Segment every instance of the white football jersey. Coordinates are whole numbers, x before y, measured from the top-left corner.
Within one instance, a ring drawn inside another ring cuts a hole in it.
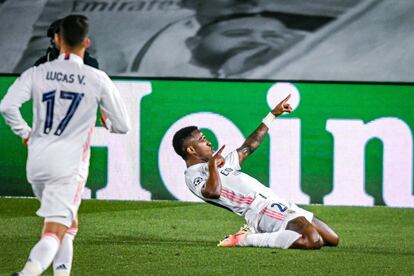
[[[110,131],[116,133],[127,133],[130,127],[128,115],[124,104],[117,89],[106,73],[84,64],[82,59],[78,56],[73,54],[67,55],[63,54],[57,59],[29,69],[22,74],[9,89],[0,105],[0,111],[15,134],[23,138],[29,137],[27,172],[29,182],[42,182],[69,177],[79,174],[86,178],[88,166],[89,162],[90,138],[95,124],[98,105],[106,113],[110,121]],[[33,103],[33,121],[31,129],[21,116],[19,109],[22,104],[32,98]]]
[[[208,163],[201,163],[191,166],[185,170],[185,175],[186,183],[189,189],[198,197],[209,203],[225,208],[245,218],[249,224],[253,225],[258,223],[256,220],[260,214],[267,212],[265,208],[269,204],[275,203],[281,206],[291,206],[287,201],[279,197],[269,188],[263,185],[256,179],[240,171],[239,156],[236,150],[228,154],[225,158],[225,163],[223,167],[219,168],[219,172],[222,188],[220,198],[216,199],[212,199],[206,198],[202,195],[201,191],[209,176]],[[284,215],[282,210],[281,214],[274,214],[282,219]]]

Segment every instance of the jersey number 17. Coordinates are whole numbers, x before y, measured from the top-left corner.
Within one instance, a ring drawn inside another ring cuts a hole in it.
[[[54,135],[60,136],[63,132],[72,118],[80,103],[84,95],[83,93],[79,93],[67,91],[60,91],[60,99],[70,100],[71,102],[65,116],[58,125],[57,129],[54,133]],[[46,117],[44,127],[44,133],[49,134],[53,126],[54,107],[56,94],[56,90],[54,90],[43,94],[42,98],[42,102],[46,102]]]

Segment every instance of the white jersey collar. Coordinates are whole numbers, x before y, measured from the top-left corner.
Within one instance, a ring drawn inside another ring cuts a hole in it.
[[[72,61],[79,64],[83,64],[84,63],[82,58],[79,56],[74,54],[68,53],[62,53],[64,54],[60,54],[58,58],[60,60],[67,60]]]

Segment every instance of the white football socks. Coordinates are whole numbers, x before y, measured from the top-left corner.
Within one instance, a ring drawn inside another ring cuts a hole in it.
[[[66,276],[70,275],[72,265],[73,255],[73,241],[77,233],[78,229],[76,228],[69,228],[63,239],[60,247],[53,261],[54,276]]]
[[[52,262],[55,256],[59,249],[60,242],[57,236],[51,233],[45,233],[40,240],[32,249],[29,256],[29,259],[25,266],[21,272],[24,275],[39,275],[47,269]]]
[[[286,249],[290,247],[295,241],[301,237],[301,234],[290,230],[281,230],[281,231],[269,233],[265,233],[247,234],[245,238],[239,242],[239,246],[247,246],[262,247],[279,248]]]

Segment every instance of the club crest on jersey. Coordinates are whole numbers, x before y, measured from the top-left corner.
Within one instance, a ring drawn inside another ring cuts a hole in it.
[[[203,179],[202,177],[198,177],[194,179],[193,183],[196,187],[197,186],[201,183],[202,183]]]

